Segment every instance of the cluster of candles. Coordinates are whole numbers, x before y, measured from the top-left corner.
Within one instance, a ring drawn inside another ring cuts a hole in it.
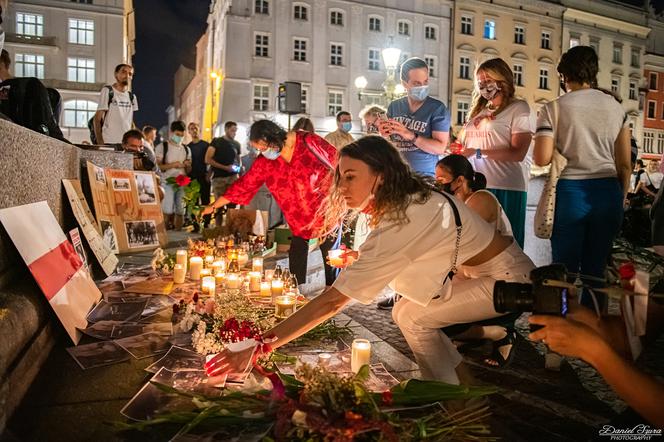
[[[204,257],[192,256],[187,264],[188,255],[186,250],[177,250],[173,278],[176,284],[184,284],[188,266],[189,272],[189,278],[194,281],[201,281],[201,291],[203,295],[214,296],[218,286],[222,285],[228,290],[240,290],[245,286],[249,292],[257,294],[263,298],[270,298],[275,306],[275,316],[282,318],[289,316],[295,311],[298,292],[296,278],[286,270],[282,271],[280,267],[264,270],[263,258],[257,257],[252,259],[252,269],[244,276],[239,272],[248,262],[249,258],[246,251],[241,249],[232,249],[225,258],[216,258],[210,254]]]

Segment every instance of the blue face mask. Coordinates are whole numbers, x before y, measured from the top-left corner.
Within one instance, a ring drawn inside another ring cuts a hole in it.
[[[260,152],[266,158],[270,160],[276,160],[280,155],[280,151],[276,149],[270,148]]]
[[[347,133],[351,131],[352,127],[352,122],[346,122],[342,123],[342,128],[341,126],[342,131],[343,131]]]
[[[425,86],[419,86],[413,87],[409,90],[408,95],[411,98],[417,101],[424,101],[428,96],[429,90],[429,86],[427,85],[423,85]]]
[[[172,134],[171,139],[175,144],[180,144],[183,138],[182,136],[174,135],[173,136]]]

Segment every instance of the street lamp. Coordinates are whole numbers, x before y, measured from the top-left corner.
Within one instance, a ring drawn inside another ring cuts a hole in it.
[[[390,37],[388,47],[382,50],[382,56],[386,71],[386,78],[382,84],[383,92],[365,92],[364,90],[367,86],[368,82],[365,76],[361,76],[357,77],[354,82],[355,86],[358,90],[358,98],[361,102],[363,96],[379,97],[383,98],[387,103],[402,95],[405,91],[403,87],[396,79],[396,69],[400,60],[401,50],[393,46],[392,36]]]

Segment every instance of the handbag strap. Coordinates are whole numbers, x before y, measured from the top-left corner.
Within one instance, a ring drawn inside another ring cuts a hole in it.
[[[453,253],[452,266],[445,279],[443,282],[444,285],[448,279],[451,281],[458,270],[457,268],[458,256],[460,248],[460,244],[462,231],[462,226],[460,214],[456,205],[451,196],[444,192],[436,189],[432,190],[440,194],[446,198],[450,204],[452,208],[456,229],[455,249]]]

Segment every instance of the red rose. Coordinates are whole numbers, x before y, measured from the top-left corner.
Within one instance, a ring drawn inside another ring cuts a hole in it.
[[[630,279],[634,277],[635,275],[635,268],[633,263],[629,262],[622,264],[619,268],[620,279]]]
[[[382,402],[386,405],[392,405],[393,403],[393,395],[391,391],[389,390],[382,392]]]
[[[175,176],[175,181],[180,187],[184,187],[190,184],[191,180],[188,176],[181,174],[176,177]]]

